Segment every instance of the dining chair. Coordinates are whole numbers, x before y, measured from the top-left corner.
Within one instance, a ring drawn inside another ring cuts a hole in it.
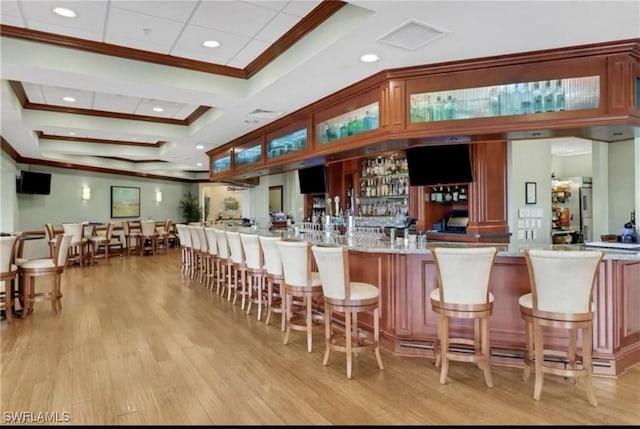
[[[531,292],[520,297],[519,301],[521,317],[526,323],[526,340],[527,348],[523,358],[525,365],[523,380],[528,380],[531,368],[535,371],[534,399],[540,401],[543,387],[544,374],[549,374],[572,378],[575,383],[579,377],[585,380],[586,392],[590,405],[598,406],[592,383],[593,363],[592,359],[593,323],[595,308],[593,301],[593,288],[603,252],[594,250],[561,250],[525,249],[525,255],[531,288]],[[567,349],[561,349],[556,341],[559,331],[568,333]],[[548,357],[554,357],[564,361],[560,366]],[[581,344],[581,359],[578,353],[578,337]]]
[[[446,384],[450,361],[469,362],[476,363],[483,371],[486,385],[491,388],[493,383],[490,367],[491,350],[489,332],[489,318],[492,314],[494,298],[490,290],[490,278],[497,249],[493,247],[466,248],[434,247],[432,252],[437,274],[437,289],[433,290],[430,296],[432,310],[438,315],[438,332],[434,350],[436,366],[440,366],[440,384]],[[469,338],[462,333],[452,337],[449,324],[450,319],[471,319],[473,323],[473,338]],[[465,349],[471,346],[471,350]]]

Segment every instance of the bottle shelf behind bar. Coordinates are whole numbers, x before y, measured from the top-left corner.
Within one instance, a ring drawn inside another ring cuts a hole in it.
[[[395,153],[366,159],[361,160],[361,168],[359,180],[359,216],[394,216],[398,214],[407,215],[408,211],[409,189],[409,182],[406,157],[402,154]]]

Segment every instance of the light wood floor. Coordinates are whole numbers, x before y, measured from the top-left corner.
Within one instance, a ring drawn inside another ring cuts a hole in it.
[[[283,345],[277,314],[269,327],[208,290],[180,275],[179,250],[171,248],[168,255],[113,257],[109,266],[103,260],[91,268],[68,267],[63,276],[63,311],[54,316],[49,303],[38,303],[31,317],[1,324],[1,424],[7,423],[9,413],[57,412],[60,419],[68,416],[70,424],[206,424],[225,425],[248,424],[352,424],[367,425],[504,424],[640,425],[640,367],[616,379],[596,378],[594,385],[599,407],[589,406],[582,382],[576,386],[560,377],[546,376],[541,402],[533,400],[533,376],[527,384],[521,380],[521,369],[492,366],[494,389],[487,389],[482,372],[470,364],[452,362],[447,385],[440,385],[432,359],[396,356],[383,349],[384,371],[378,370],[373,353],[365,353],[354,359],[354,379],[346,380],[344,353],[333,353],[328,366],[322,367],[324,328],[317,326],[313,353],[307,353],[303,333],[293,332],[289,345]]]

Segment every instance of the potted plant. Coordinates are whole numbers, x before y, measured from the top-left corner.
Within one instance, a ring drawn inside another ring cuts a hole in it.
[[[199,222],[201,217],[201,212],[200,207],[198,203],[198,198],[190,192],[184,194],[180,202],[180,207],[181,211],[186,223],[195,222]]]

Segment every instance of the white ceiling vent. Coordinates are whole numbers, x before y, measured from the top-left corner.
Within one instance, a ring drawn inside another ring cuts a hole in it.
[[[282,115],[282,112],[271,111],[259,109],[255,109],[255,110],[247,114],[247,117],[257,119],[272,119]]]
[[[449,31],[442,29],[414,20],[410,20],[397,28],[379,38],[378,41],[384,43],[407,50],[414,51],[437,39],[450,33]]]

